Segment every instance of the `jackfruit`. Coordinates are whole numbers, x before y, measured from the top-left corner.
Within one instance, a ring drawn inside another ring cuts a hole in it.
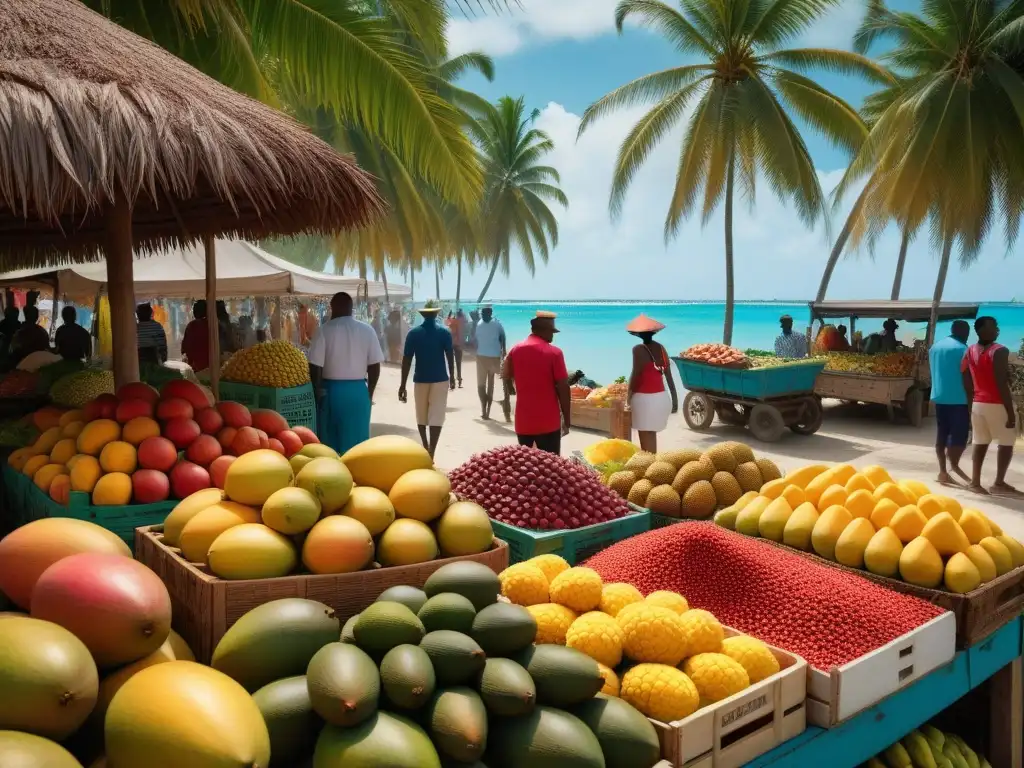
[[[1013,569],[1013,562],[1011,553],[1004,543],[995,537],[989,537],[982,540],[979,544],[989,555],[993,561],[996,569],[997,576],[1003,575]]]
[[[729,441],[725,443],[730,449],[736,461],[737,465],[748,462],[755,462],[754,452],[749,445],[736,441]]]
[[[676,475],[677,471],[674,466],[666,462],[655,461],[648,468],[643,476],[652,482],[655,486],[664,485],[670,485],[673,481]]]
[[[860,490],[865,490],[873,493],[875,486],[864,474],[857,472],[849,479],[845,485],[846,490],[850,494]]]
[[[702,454],[699,450],[693,449],[678,449],[658,453],[655,457],[656,461],[662,461],[673,465],[677,471],[683,467],[687,462],[698,460]]]
[[[822,512],[812,531],[812,546],[815,552],[826,559],[835,560],[835,547],[839,537],[847,525],[853,520],[852,516],[844,507],[835,505]]]
[[[735,503],[744,493],[736,479],[733,475],[725,471],[720,471],[715,473],[711,481],[712,486],[714,490],[718,506],[728,506]]]
[[[870,520],[876,529],[887,527],[890,523],[893,517],[900,507],[895,502],[890,499],[881,499],[876,501],[875,506],[870,516]]]
[[[782,490],[781,497],[786,499],[790,506],[794,509],[807,501],[807,499],[803,489],[795,485],[791,485]]]
[[[722,471],[731,473],[736,469],[737,463],[736,459],[728,443],[720,443],[713,446],[706,451],[704,455],[713,463],[716,471]]]
[[[646,506],[652,513],[676,518],[680,517],[681,505],[681,499],[678,493],[669,485],[660,485],[653,488],[648,495],[646,502]]]
[[[629,492],[627,499],[631,503],[641,507],[645,507],[648,495],[654,486],[652,482],[645,478],[638,481],[634,484]]]
[[[968,508],[964,509],[958,523],[966,536],[971,545],[978,544],[982,539],[992,535],[991,529],[987,520],[981,512],[977,510]]]
[[[899,509],[893,516],[888,526],[894,530],[902,543],[907,544],[921,534],[928,520],[915,505],[907,505]]]
[[[932,543],[940,555],[947,557],[960,552],[964,552],[970,546],[970,542],[959,525],[948,512],[943,512],[928,520],[920,534]]]
[[[650,466],[656,460],[655,455],[649,452],[640,451],[634,454],[626,463],[623,468],[636,473],[638,477],[642,476]]]
[[[966,553],[957,553],[952,556],[946,564],[944,575],[944,583],[947,590],[960,594],[964,594],[978,588],[981,583],[980,572]]]
[[[759,491],[764,482],[761,472],[756,463],[751,461],[739,464],[735,470],[734,475],[741,488],[744,492],[751,491]]]
[[[620,496],[623,498],[627,498],[632,487],[638,478],[634,472],[626,470],[613,473],[608,480],[608,486]]]
[[[875,507],[875,501],[870,490],[865,488],[856,490],[849,494],[844,505],[851,514],[856,518],[865,518],[870,519],[872,513]]]
[[[735,530],[742,534],[755,537],[759,536],[759,521],[760,517],[773,500],[763,496],[758,496],[742,508],[737,516],[735,523]]]
[[[899,570],[901,578],[908,583],[923,587],[932,588],[938,587],[942,583],[944,571],[943,564],[940,554],[930,540],[921,536],[916,538],[905,546],[900,557]]]
[[[710,481],[714,474],[714,469],[709,474],[707,463],[699,460],[689,462],[678,471],[671,482],[671,484],[676,491],[682,495],[694,483],[701,480],[705,480]]]
[[[761,537],[778,542],[782,542],[784,530],[793,510],[783,496],[772,501],[760,516],[758,522],[758,531]]]
[[[793,484],[805,489],[812,480],[829,469],[827,465],[820,464],[804,466],[785,475],[788,484]]]
[[[866,548],[875,534],[875,530],[867,518],[855,518],[844,528],[837,541],[834,548],[835,560],[841,564],[854,568],[862,568],[864,564],[864,556]]]
[[[1024,548],[1019,541],[1011,537],[1004,535],[997,535],[994,537],[1007,548],[1012,558],[1013,568],[1017,568],[1024,564]]]
[[[993,580],[997,575],[995,563],[987,551],[980,544],[976,544],[969,547],[965,552],[966,555],[972,562],[978,570],[982,583]]]
[[[872,537],[864,551],[864,566],[868,571],[877,575],[889,577],[896,577],[899,572],[900,559],[903,551],[903,546],[896,534],[891,528],[882,527]]]
[[[681,509],[681,517],[693,519],[703,519],[711,515],[716,506],[716,498],[714,489],[711,483],[703,479],[690,486],[682,496]]]
[[[765,458],[759,458],[754,460],[761,473],[762,477],[765,482],[782,478],[782,474],[777,465],[772,460]]]
[[[813,530],[820,516],[812,503],[804,502],[795,509],[788,519],[784,528],[782,542],[788,546],[805,551],[811,551],[811,538]]]

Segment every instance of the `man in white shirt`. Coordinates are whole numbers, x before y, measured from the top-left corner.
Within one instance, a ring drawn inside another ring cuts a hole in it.
[[[369,437],[371,401],[380,373],[380,365],[384,357],[376,332],[371,326],[352,317],[353,301],[348,293],[337,293],[331,299],[331,320],[317,329],[312,338],[309,351],[310,372],[318,407],[318,434],[322,441],[341,454]]]
[[[482,418],[488,421],[493,398],[495,377],[501,375],[502,361],[507,352],[505,332],[500,322],[493,318],[493,308],[486,304],[481,310],[481,318],[475,326],[476,352],[476,368],[478,392],[482,408]],[[502,405],[506,422],[511,422],[511,405],[507,390],[505,390]]]

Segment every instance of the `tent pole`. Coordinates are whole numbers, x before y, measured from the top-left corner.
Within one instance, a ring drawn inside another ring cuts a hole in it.
[[[217,290],[216,282],[217,278],[215,240],[212,236],[205,236],[204,241],[206,268],[205,270],[206,286],[207,321],[208,327],[210,374],[210,386],[215,400],[219,400],[220,348],[219,341],[219,318],[217,314],[216,302]]]
[[[132,224],[132,208],[123,192],[117,192],[114,200],[107,208],[105,215],[105,245],[108,279],[108,298],[110,303],[113,350],[113,368],[115,387],[119,388],[125,384],[139,381],[139,364],[137,346],[137,327],[134,314]]]

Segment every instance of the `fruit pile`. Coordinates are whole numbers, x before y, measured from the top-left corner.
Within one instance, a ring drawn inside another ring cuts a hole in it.
[[[678,449],[658,453],[636,452],[621,469],[608,477],[608,487],[635,505],[649,509],[654,513],[675,518],[706,519],[717,509],[735,504],[745,493],[759,490],[764,483],[780,477],[782,473],[770,459],[757,459],[749,446],[735,441],[718,443],[704,452],[694,449]]]
[[[605,582],[626,582],[645,594],[666,589],[685,595],[690,605],[710,612],[726,625],[755,636],[772,645],[800,655],[818,669],[827,670],[849,662],[896,639],[940,615],[944,611],[918,598],[896,592],[857,576],[708,523],[696,522],[662,528],[621,541],[589,559],[585,565],[598,573]]]
[[[35,371],[13,370],[6,374],[0,381],[0,398],[13,398],[30,396],[36,393],[39,381],[39,376]]]
[[[500,601],[497,574],[477,562],[445,564],[427,579],[422,590],[409,586],[393,587],[341,627],[328,606],[299,598],[274,601],[250,611],[228,630],[214,651],[211,666],[249,690],[266,723],[270,739],[252,765],[267,765],[267,748],[276,765],[301,766],[314,754],[316,766],[385,765],[394,768],[438,768],[442,765],[485,764],[497,768],[524,768],[544,764],[599,768],[651,768],[661,757],[655,727],[631,706],[618,699],[597,695],[603,683],[597,663],[581,653],[564,647],[532,645],[538,624],[525,608]]]
[[[649,717],[668,724],[685,718],[704,706],[721,701],[780,671],[779,660],[765,644],[753,637],[740,635],[729,637],[713,613],[691,608],[683,595],[669,591],[655,591],[645,597],[629,583],[604,583],[595,571],[586,567],[573,567],[556,555],[546,554],[511,566],[499,575],[503,595],[513,603],[526,607],[537,623],[536,643],[561,645],[578,650],[598,663],[604,682],[601,693],[620,697]]]
[[[571,399],[576,400],[585,400],[589,394],[594,390],[590,387],[579,385],[575,385],[570,388]]]
[[[848,372],[891,377],[905,377],[911,375],[915,366],[916,356],[914,352],[905,351],[872,355],[844,352],[830,352],[827,356],[826,370],[842,372]]]
[[[628,394],[628,385],[625,381],[624,376],[615,382],[605,387],[597,387],[593,389],[586,395],[585,400],[587,404],[599,407],[610,407],[614,401],[621,401],[625,400]]]
[[[522,528],[541,529],[573,529],[620,518],[630,512],[626,502],[602,484],[600,477],[588,467],[531,447],[517,446],[500,447],[474,456],[450,474],[451,486],[457,496],[480,504],[494,520]]]
[[[281,577],[300,570],[315,574],[349,573],[373,567],[375,561],[384,567],[411,565],[443,557],[473,555],[489,550],[494,542],[489,518],[482,508],[470,502],[451,502],[449,479],[433,468],[429,455],[419,444],[402,437],[383,436],[359,444],[340,458],[328,445],[306,444],[289,459],[273,450],[259,449],[242,455],[227,466],[222,487],[197,491],[178,504],[163,522],[163,544],[177,548],[189,562],[205,565],[216,577],[233,580]]]
[[[955,593],[966,593],[1024,564],[1024,545],[1004,534],[998,526],[977,509],[963,509],[955,498],[932,493],[924,483],[907,480],[895,482],[881,466],[868,466],[859,471],[847,464],[833,466],[817,465],[802,467],[783,478],[766,483],[757,494],[747,494],[735,504],[715,515],[717,524],[746,535],[763,537],[805,551],[812,551],[825,559],[926,588],[942,588]]]
[[[212,699],[201,719],[215,729],[228,723],[218,720],[231,704],[250,697],[231,679],[196,664],[190,648],[171,628],[171,600],[161,578],[133,558],[130,549],[115,534],[86,521],[67,518],[47,518],[28,523],[0,541],[0,601],[0,675],[0,765],[82,768],[106,752],[113,765],[153,765],[149,754],[129,744],[150,726],[194,716],[190,696],[202,697],[221,691],[226,695]],[[166,664],[169,676],[154,687],[135,685],[135,674]],[[195,669],[217,678],[218,691],[194,687]],[[154,696],[159,698],[159,708],[153,709]]]
[[[864,768],[937,768],[992,768],[985,756],[977,754],[958,734],[946,733],[931,725],[927,724],[911,732],[879,754],[869,759]]]
[[[583,451],[583,455],[587,462],[594,466],[602,465],[611,462],[619,462],[623,464],[629,460],[640,448],[628,440],[612,438],[600,440],[590,445]]]
[[[49,389],[49,395],[52,402],[57,405],[72,408],[82,408],[89,402],[105,394],[112,395],[115,390],[114,378],[112,371],[88,368],[69,373],[56,380]]]
[[[744,353],[738,349],[725,344],[711,343],[704,343],[691,346],[679,355],[684,359],[711,365],[716,365],[733,368],[748,368],[751,362]]]
[[[285,340],[274,340],[255,345],[235,352],[224,365],[221,371],[221,380],[273,388],[293,388],[309,383],[309,362],[300,348]]]
[[[820,362],[820,358],[808,358],[796,359],[780,358],[773,355],[768,356],[757,356],[751,357],[751,368],[757,369],[764,368],[792,367]]]

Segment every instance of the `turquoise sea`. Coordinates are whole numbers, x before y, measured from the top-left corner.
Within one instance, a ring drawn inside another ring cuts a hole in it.
[[[493,305],[496,317],[503,323],[511,345],[529,334],[529,321],[538,309],[557,312],[560,332],[555,343],[564,350],[567,363],[571,369],[581,368],[591,378],[605,384],[628,373],[631,359],[630,350],[636,340],[624,330],[627,323],[642,312],[668,326],[658,337],[671,354],[677,354],[694,343],[721,342],[724,317],[724,303],[627,303],[589,302],[543,303],[495,301]],[[784,314],[792,315],[797,329],[807,327],[810,317],[807,303],[750,302],[737,304],[735,308],[733,342],[739,348],[771,349],[779,331],[778,318]],[[982,304],[980,313],[996,316],[1001,328],[1000,341],[1015,351],[1024,337],[1024,304]],[[906,344],[915,337],[924,338],[925,324],[901,324],[898,335]],[[866,334],[881,328],[881,321],[860,321],[856,326]],[[473,305],[463,305],[467,312]]]

